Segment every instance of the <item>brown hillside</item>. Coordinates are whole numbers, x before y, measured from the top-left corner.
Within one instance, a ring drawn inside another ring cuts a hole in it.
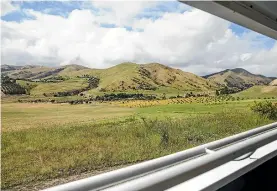
[[[256,85],[267,85],[272,81],[270,78],[260,75],[253,74],[245,70],[240,68],[236,68],[236,69],[229,70],[229,69],[218,73],[212,74],[206,77],[211,80],[220,85],[225,85],[229,87],[234,87],[238,88],[243,89]]]
[[[269,85],[273,86],[277,86],[277,79],[276,79],[272,81]]]

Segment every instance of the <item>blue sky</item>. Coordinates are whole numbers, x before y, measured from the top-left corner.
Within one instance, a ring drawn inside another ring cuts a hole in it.
[[[22,11],[25,9],[29,9],[53,15],[58,15],[66,17],[75,9],[90,9],[96,15],[99,9],[90,4],[86,1],[26,1],[20,2],[16,1],[11,3],[20,7],[20,9],[16,11],[10,13],[0,18],[4,20],[9,21],[14,21],[18,22],[30,18]],[[188,9],[189,7],[182,4],[176,1],[171,1],[167,2],[160,2],[154,7],[149,7],[145,8],[142,12],[137,15],[137,18],[148,18],[157,19],[161,17],[163,12],[177,12],[181,13]]]
[[[16,1],[11,3],[14,4],[12,5],[18,6],[21,8],[19,9],[1,17],[2,20],[9,21],[14,21],[19,22],[25,19],[31,19],[29,18],[31,17],[24,13],[24,10],[29,9],[40,12],[42,12],[53,15],[59,15],[67,17],[69,13],[76,9],[81,9],[83,3],[78,1],[72,2],[51,1],[47,1],[43,2],[39,1],[26,1],[20,2]]]
[[[55,65],[61,62],[65,63],[75,59],[73,55],[78,55],[89,65],[93,67],[107,67],[122,61],[144,62],[157,61],[186,70],[203,74],[207,71],[201,67],[203,62],[209,63],[212,71],[239,66],[248,67],[254,72],[264,67],[258,62],[268,59],[268,64],[274,68],[274,54],[276,41],[238,25],[199,11],[177,1],[145,2],[140,1],[128,3],[122,2],[80,1],[13,1],[6,0],[7,4],[5,14],[1,16],[1,21],[6,21],[2,27],[4,32],[2,37],[3,45],[2,55],[10,62],[19,63],[18,58],[22,56],[28,58],[32,58],[32,62],[45,63],[50,62]],[[73,39],[71,43],[75,49],[69,54],[61,49],[67,40],[62,37]],[[95,49],[99,53],[94,55],[84,50],[88,49]],[[53,41],[58,33],[67,33]],[[264,73],[272,73],[272,68],[267,68]],[[97,60],[94,66],[89,60]],[[55,60],[53,56],[53,52],[59,57]],[[142,50],[141,43],[147,44]],[[226,63],[219,67],[217,63]],[[44,17],[37,18],[38,13]],[[228,34],[228,30],[232,30],[232,34]],[[25,23],[26,19],[33,22]],[[75,23],[76,28],[69,23]],[[81,45],[86,47],[78,49]],[[108,35],[103,37],[103,32]],[[51,24],[52,28],[46,28]],[[111,54],[105,54],[111,50]],[[114,29],[125,29],[123,30],[112,30]],[[17,26],[11,23],[18,23]],[[140,32],[141,36],[135,33]],[[70,33],[72,29],[75,33]],[[112,53],[116,55],[111,57]]]

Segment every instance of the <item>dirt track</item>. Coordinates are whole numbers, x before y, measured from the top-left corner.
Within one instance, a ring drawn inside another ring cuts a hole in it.
[[[132,164],[126,164],[124,165],[120,165],[112,167],[110,167],[100,170],[96,170],[92,172],[89,172],[83,173],[79,175],[74,175],[67,177],[63,178],[59,178],[52,180],[38,182],[34,184],[30,184],[22,186],[17,186],[11,189],[2,190],[5,191],[36,191],[44,189],[58,185],[86,178],[102,173],[114,170],[131,165]]]

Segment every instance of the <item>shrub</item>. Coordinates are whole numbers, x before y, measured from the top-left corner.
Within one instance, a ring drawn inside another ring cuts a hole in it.
[[[267,101],[263,102],[255,102],[254,104],[251,108],[252,112],[253,110],[254,112],[266,117],[270,119],[277,119],[277,105],[272,103],[273,102]]]

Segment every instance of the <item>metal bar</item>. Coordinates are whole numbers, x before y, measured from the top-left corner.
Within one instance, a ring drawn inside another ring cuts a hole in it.
[[[277,127],[277,122],[270,124],[257,128],[238,134],[219,140],[202,145],[183,151],[148,161],[113,171],[84,179],[72,182],[54,187],[46,189],[44,191],[73,191],[77,190],[80,191],[95,190],[99,190],[109,186],[116,183],[129,180],[134,178],[138,176],[156,171],[162,168],[173,165],[189,158],[194,157],[198,155],[204,154],[206,148],[212,149],[214,150],[227,145],[250,137]]]
[[[277,140],[277,128],[270,131],[264,133],[260,135],[232,145],[228,147],[219,150],[212,154],[205,155],[201,157],[176,165],[160,171],[156,172],[150,174],[127,182],[105,189],[107,191],[147,191],[164,190],[170,188],[183,182],[200,174],[208,171],[248,152],[252,151],[273,141]]]
[[[185,190],[192,191],[215,191],[242,176],[247,173],[266,162],[277,156],[277,141],[274,141],[258,149],[257,150],[257,154],[258,158],[252,158],[252,156],[247,158],[240,162],[234,161],[229,162],[207,172],[175,186],[165,191],[187,191]],[[212,174],[217,174],[220,176],[215,176]],[[262,154],[258,152],[262,150]],[[201,184],[198,183],[201,182]]]

